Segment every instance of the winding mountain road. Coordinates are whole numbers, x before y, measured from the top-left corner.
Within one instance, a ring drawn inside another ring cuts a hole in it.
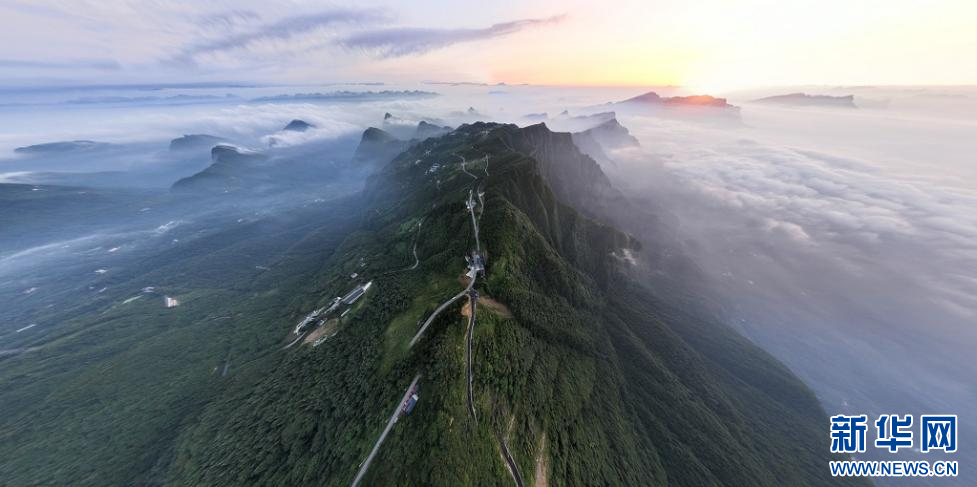
[[[410,266],[399,269],[388,271],[379,276],[385,276],[416,269],[419,265],[419,258],[417,254],[417,245],[420,235],[422,226],[425,216],[417,224],[417,233],[414,238],[411,251],[415,262]]]
[[[468,391],[467,398],[468,408],[471,416],[477,420],[477,416],[474,408],[472,363],[473,359],[472,348],[473,336],[476,319],[478,293],[473,288],[469,295],[471,307],[468,330],[466,334],[466,347],[467,351],[466,355],[467,369],[467,385]]]
[[[412,347],[420,338],[433,321],[442,311],[453,303],[467,294],[472,290],[477,279],[477,274],[470,279],[467,287],[459,293],[443,303],[432,313],[409,343],[409,347]],[[480,253],[480,244],[478,223],[475,216],[473,193],[470,192],[467,206],[471,216],[476,244],[476,251]],[[478,197],[481,199],[481,195]]]
[[[398,420],[402,411],[403,406],[409,398],[421,376],[419,372],[412,381],[401,400],[397,405],[391,417],[367,458],[362,464],[358,472],[351,485],[352,487],[356,487],[362,479],[376,455],[381,445],[391,430],[393,426]]]
[[[471,215],[472,222],[474,233],[475,240],[476,244],[476,252],[481,253],[480,247],[479,232],[478,222],[476,219],[474,209],[475,206],[474,201],[473,191],[471,189],[470,191],[467,205]]]
[[[419,264],[419,259],[417,253],[417,245],[420,235],[421,229],[424,219],[423,217],[417,224],[417,235],[415,235],[414,241],[412,247],[412,253],[415,260],[414,264],[407,269],[412,270],[417,268]]]
[[[466,159],[462,156],[458,154],[452,154],[461,159],[461,167],[463,172],[468,175],[474,179],[478,179],[476,178],[478,177],[468,171],[466,167],[466,163],[467,163]]]
[[[409,343],[411,347],[417,342],[436,317],[446,308],[459,299],[463,297],[471,290],[475,283],[476,278],[472,278],[467,287],[456,295],[443,303],[432,313]]]
[[[284,347],[283,346],[283,350],[286,349],[290,348],[304,338],[308,331],[303,331],[300,335],[291,342]]]
[[[500,435],[499,440],[503,458],[507,465],[507,467],[517,487],[523,487],[524,484],[517,466],[509,451],[504,437]]]
[[[477,280],[478,272],[472,272],[467,286],[460,292],[439,305],[424,322],[410,342],[408,347],[412,347],[417,343],[434,320],[446,309],[458,300],[467,295],[470,300],[471,307],[466,336],[467,404],[470,415],[477,421],[477,417],[474,405],[473,382],[473,341],[474,329],[477,322],[477,307],[478,293],[474,288]],[[476,247],[472,258],[471,269],[481,262],[481,249],[478,224],[484,210],[484,194],[477,185],[470,191],[466,205],[470,214]],[[384,440],[400,415],[400,408],[408,399],[420,376],[419,373],[414,379],[371,452],[362,465],[352,484],[355,487],[361,480]],[[510,454],[504,439],[500,436],[501,451],[509,469],[518,487],[524,486],[517,467]],[[467,171],[465,157],[455,154],[461,161],[461,170],[477,181],[477,177]],[[416,268],[419,263],[416,252],[416,238],[412,250],[416,261],[410,269]],[[480,207],[478,217],[475,213],[476,205]],[[420,223],[418,223],[418,235],[420,234]],[[478,203],[474,202],[477,194]]]

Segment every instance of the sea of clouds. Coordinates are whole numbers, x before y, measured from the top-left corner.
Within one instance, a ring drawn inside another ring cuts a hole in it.
[[[759,107],[746,104],[740,127],[719,127],[652,117],[631,117],[623,121],[640,139],[643,147],[614,152],[615,165],[605,168],[615,183],[633,199],[671,217],[673,238],[707,276],[706,293],[724,303],[724,320],[786,363],[815,389],[830,414],[930,413],[947,410],[963,416],[965,434],[974,434],[969,408],[977,397],[973,351],[977,346],[977,179],[972,177],[976,127],[971,120],[942,116],[940,111],[925,112],[916,104],[913,111]]]

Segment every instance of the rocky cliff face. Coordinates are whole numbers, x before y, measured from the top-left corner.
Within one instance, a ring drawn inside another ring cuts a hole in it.
[[[614,150],[641,146],[638,140],[623,126],[614,117],[596,126],[580,132],[572,133],[572,141],[582,152],[601,164],[614,164],[613,160],[607,153]]]
[[[175,152],[183,152],[201,150],[209,150],[219,144],[228,142],[225,138],[204,134],[188,134],[170,141],[169,150]]]
[[[218,144],[211,149],[212,164],[202,171],[189,177],[178,180],[172,187],[173,191],[211,193],[221,193],[234,192],[242,190],[257,191],[262,179],[267,184],[274,182],[275,174],[261,173],[260,168],[267,163],[268,159],[266,155],[253,151],[226,144]]]
[[[388,163],[408,146],[408,142],[398,139],[391,134],[381,129],[371,127],[364,131],[360,142],[353,155],[352,162],[354,166],[366,168],[372,170],[377,170]]]
[[[422,120],[418,123],[416,131],[413,138],[419,140],[424,140],[433,137],[437,137],[450,132],[453,128],[446,126],[439,126]]]
[[[510,143],[518,150],[529,155],[538,161],[540,173],[546,180],[557,199],[573,207],[585,215],[607,221],[612,221],[612,215],[626,212],[629,204],[622,195],[611,183],[595,160],[582,152],[574,143],[572,134],[552,131],[544,124],[537,124],[509,133]]]

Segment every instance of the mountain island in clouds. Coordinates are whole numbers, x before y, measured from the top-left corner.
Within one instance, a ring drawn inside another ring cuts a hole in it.
[[[856,108],[854,101],[854,95],[839,96],[823,95],[810,95],[803,93],[794,93],[783,95],[776,95],[762,98],[752,101],[758,103],[774,104],[790,106],[816,106],[827,107]]]

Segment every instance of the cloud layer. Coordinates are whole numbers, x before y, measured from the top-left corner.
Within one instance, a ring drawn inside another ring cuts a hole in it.
[[[434,5],[415,5],[409,11],[394,5],[323,7],[296,0],[273,6],[255,0],[219,1],[202,4],[179,0],[142,6],[137,2],[63,2],[43,1],[0,5],[0,67],[10,71],[2,84],[29,84],[24,80],[43,79],[48,83],[64,77],[64,82],[105,84],[111,75],[111,83],[177,81],[226,80],[306,82],[317,77],[331,82],[359,80],[373,72],[375,59],[418,55],[460,43],[502,38],[526,29],[558,23],[564,16],[539,17],[511,20],[503,9],[488,7],[476,15],[486,24],[498,22],[483,28],[454,28],[465,16],[444,14],[448,10]]]
[[[174,62],[192,64],[198,56],[246,48],[261,43],[287,41],[306,34],[315,33],[324,28],[345,24],[372,23],[387,20],[387,15],[377,10],[335,9],[310,14],[287,17],[238,33],[234,32],[188,46],[173,58]],[[226,28],[234,26],[239,20],[249,20],[257,18],[257,14],[249,15],[236,10],[223,15],[209,17],[211,21]]]
[[[392,28],[356,33],[341,40],[340,44],[351,49],[364,51],[383,58],[389,58],[420,54],[457,44],[490,39],[510,35],[526,29],[559,23],[565,19],[565,15],[542,18],[525,19],[495,24],[485,28],[471,29],[405,28]]]
[[[72,60],[68,61],[44,61],[30,60],[8,59],[0,59],[0,68],[10,68],[17,69],[21,68],[49,70],[56,69],[69,69],[73,70],[84,69],[107,70],[111,71],[121,69],[121,65],[116,60],[106,59]]]
[[[746,108],[743,113],[748,127],[720,129],[646,118],[628,119],[625,124],[639,135],[644,150],[615,153],[619,166],[607,168],[625,192],[673,223],[669,228],[653,227],[641,238],[655,243],[667,232],[672,251],[688,255],[707,278],[700,292],[722,303],[723,318],[786,363],[817,391],[829,412],[877,413],[897,409],[916,414],[938,409],[965,411],[975,394],[970,378],[977,372],[972,356],[977,341],[977,186],[960,180],[956,185],[936,176],[952,174],[951,168],[938,162],[952,159],[960,141],[953,129],[938,137],[920,133],[919,126],[933,124],[940,113],[929,113],[898,126],[884,126],[878,119],[893,120],[902,113],[837,113]],[[930,148],[926,160],[906,161],[900,145]],[[824,133],[838,134],[831,140],[817,140]],[[800,126],[804,132],[799,140],[792,131]]]

